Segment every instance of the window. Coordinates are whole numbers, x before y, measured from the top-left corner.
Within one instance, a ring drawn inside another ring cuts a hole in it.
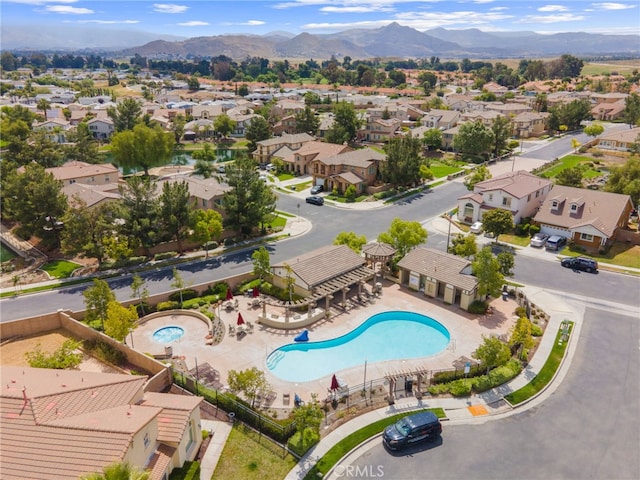
[[[558,201],[554,200],[553,200],[551,204],[551,206],[554,210],[555,209],[558,207]]]
[[[593,235],[589,234],[581,233],[580,238],[580,239],[585,241],[592,242],[593,240]]]
[[[488,200],[491,201],[493,200],[493,195],[491,192],[488,196]]]
[[[147,431],[144,436],[143,443],[144,441],[144,447],[146,448],[148,447],[150,442],[149,438],[149,434]]]
[[[507,197],[503,197],[502,201],[502,205],[508,207],[512,206],[511,205],[511,198]]]
[[[527,202],[531,201],[531,195],[530,193],[527,197]]]
[[[571,212],[577,212],[578,208],[579,207],[575,204],[572,204],[570,208]]]

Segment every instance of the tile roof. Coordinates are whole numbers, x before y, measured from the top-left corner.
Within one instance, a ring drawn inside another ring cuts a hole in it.
[[[111,164],[91,164],[79,161],[70,161],[58,167],[52,167],[45,170],[50,173],[58,180],[66,180],[89,177],[97,175],[111,174],[115,174],[114,181],[119,177],[119,170]]]
[[[275,137],[258,142],[256,142],[260,145],[264,145],[266,146],[271,145],[290,144],[306,142],[314,140],[314,137],[306,133],[302,133],[298,134],[289,134],[283,135],[279,137]]]
[[[67,197],[71,205],[75,208],[75,198],[78,198],[84,202],[88,208],[98,204],[103,201],[108,200],[116,200],[121,198],[121,196],[117,190],[117,184],[95,185],[90,185],[78,183],[75,183],[63,186],[61,190]]]
[[[575,229],[586,226],[592,226],[608,237],[612,236],[616,229],[621,216],[631,201],[631,196],[614,193],[565,186],[555,185],[534,217],[534,222],[561,227],[569,229]],[[570,206],[574,202],[578,207],[577,212],[571,212]],[[557,201],[559,204],[557,209],[551,209],[553,201]]]
[[[476,183],[474,187],[474,193],[480,193],[493,190],[501,190],[511,195],[516,198],[522,198],[540,189],[548,186],[552,183],[550,180],[541,178],[526,171],[521,170],[514,172],[510,172]]]
[[[281,267],[288,264],[296,275],[311,288],[312,287],[362,266],[366,263],[365,259],[345,245],[329,245],[278,264],[272,267]]]
[[[343,165],[366,168],[374,161],[383,161],[387,158],[385,155],[370,148],[365,148],[352,151],[342,152],[323,159],[319,159],[320,162],[326,165]]]
[[[430,277],[462,289],[466,291],[473,291],[477,285],[477,278],[469,274],[463,273],[464,270],[471,266],[471,262],[461,257],[424,247],[418,247],[413,249],[404,257],[398,263],[398,267]]]

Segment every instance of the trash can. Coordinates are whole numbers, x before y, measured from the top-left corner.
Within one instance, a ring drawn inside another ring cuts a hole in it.
[[[503,291],[502,293],[502,297],[503,301],[507,301],[508,297],[508,293],[507,291]]]

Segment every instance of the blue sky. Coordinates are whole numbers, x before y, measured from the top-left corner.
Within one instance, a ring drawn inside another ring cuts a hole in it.
[[[610,2],[569,0],[536,1],[518,0],[505,1],[495,0],[312,0],[254,1],[250,0],[218,1],[193,0],[161,3],[156,1],[138,0],[107,1],[55,0],[0,0],[1,20],[4,25],[37,25],[42,24],[64,26],[81,25],[107,29],[126,29],[190,37],[219,35],[233,33],[263,34],[275,31],[326,33],[353,28],[377,28],[394,22],[423,31],[438,27],[453,29],[477,28],[486,31],[535,31],[539,33],[577,32],[620,34],[640,33],[640,3],[636,0]]]

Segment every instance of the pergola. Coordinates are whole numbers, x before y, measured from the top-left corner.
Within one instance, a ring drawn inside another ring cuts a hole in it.
[[[384,272],[386,265],[394,256],[397,250],[388,244],[380,242],[374,242],[364,246],[362,250],[368,265],[373,269],[373,287],[376,288],[376,277],[378,270],[378,264],[381,264],[381,276],[384,276]]]

